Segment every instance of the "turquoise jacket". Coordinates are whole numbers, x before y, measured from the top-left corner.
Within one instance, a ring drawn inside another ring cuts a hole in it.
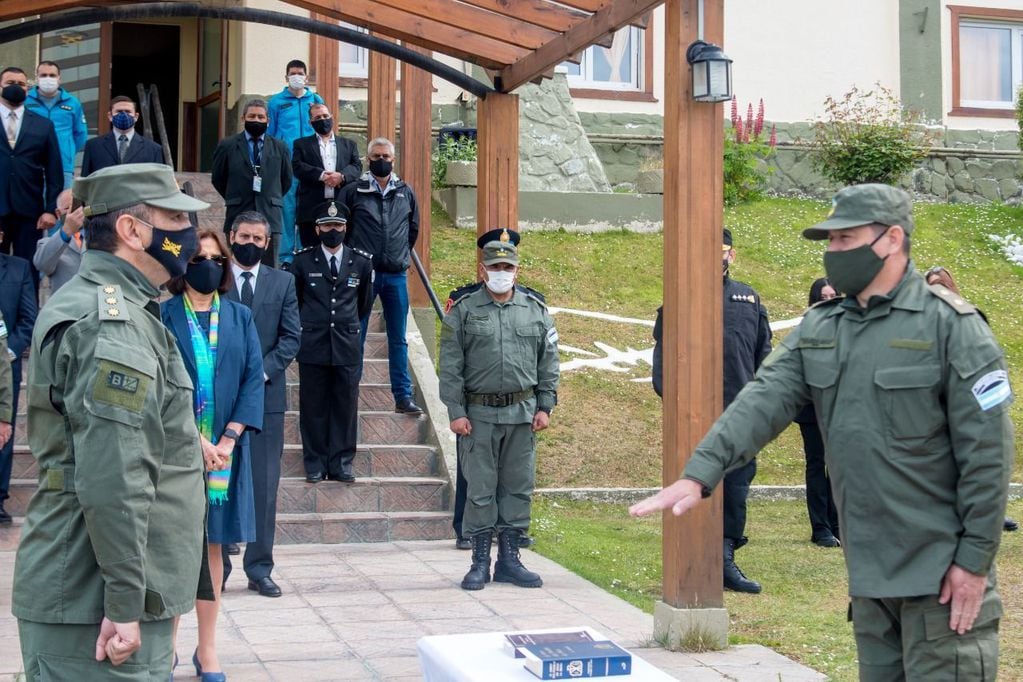
[[[323,104],[324,100],[317,94],[307,88],[302,97],[295,97],[286,86],[281,92],[273,96],[268,103],[268,112],[269,122],[267,134],[283,141],[287,144],[290,153],[294,140],[315,134],[309,122],[309,109],[313,103]]]
[[[31,111],[49,119],[53,123],[60,147],[65,180],[65,188],[69,188],[74,171],[76,154],[84,148],[88,135],[87,123],[82,105],[78,98],[60,87],[53,99],[43,97],[38,91],[37,87],[32,87],[28,93],[25,105]]]

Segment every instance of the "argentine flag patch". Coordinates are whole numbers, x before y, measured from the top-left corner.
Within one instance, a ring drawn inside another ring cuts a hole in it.
[[[971,390],[982,410],[987,410],[1004,402],[1012,395],[1007,372],[1003,370],[996,370],[986,374],[976,381]]]
[[[555,327],[551,327],[546,334],[546,339],[548,343],[552,346],[556,346],[559,340],[559,336],[557,331]]]

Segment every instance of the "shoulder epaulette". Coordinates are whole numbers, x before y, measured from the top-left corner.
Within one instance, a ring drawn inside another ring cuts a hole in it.
[[[944,286],[939,284],[932,284],[927,286],[930,293],[938,298],[954,309],[960,315],[970,314],[978,312],[976,307],[963,299],[960,295]]]
[[[839,303],[845,299],[845,295],[838,295],[830,299],[820,301],[810,306],[810,309],[827,307]]]
[[[472,282],[464,285],[450,292],[448,299],[445,306],[445,312],[449,312],[455,305],[468,296],[478,290],[483,286],[483,282]]]
[[[360,255],[368,259],[372,259],[373,255],[361,249],[357,248],[351,247],[351,251]]]
[[[308,246],[306,247],[301,249],[293,253],[296,255],[312,251],[317,247],[313,246]]]
[[[516,284],[516,288],[520,290],[524,293],[538,301],[546,306],[546,300],[544,295],[538,291],[529,287],[520,284]]]
[[[98,306],[98,314],[101,321],[126,321],[130,320],[128,311],[123,304],[124,300],[122,295],[121,288],[117,285],[106,284],[97,286]]]

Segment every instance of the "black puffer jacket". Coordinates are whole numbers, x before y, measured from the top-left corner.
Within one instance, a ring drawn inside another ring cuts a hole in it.
[[[358,182],[344,186],[339,200],[348,207],[350,214],[347,230],[346,245],[363,250],[373,255],[373,269],[380,272],[395,273],[404,272],[410,265],[410,250],[417,240],[419,228],[419,216],[416,198],[412,188],[396,177],[396,186],[384,198],[371,175],[366,174]]]

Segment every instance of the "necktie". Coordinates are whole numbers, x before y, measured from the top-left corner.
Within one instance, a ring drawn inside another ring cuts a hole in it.
[[[240,298],[242,303],[251,309],[254,295],[252,284],[252,272],[243,272],[242,275],[243,281]]]
[[[253,165],[258,168],[261,164],[261,159],[259,145],[259,140],[255,138],[252,138],[252,153]]]
[[[331,277],[335,279],[338,277],[338,271],[337,260],[336,256],[331,256],[330,261],[330,267]]]
[[[17,138],[17,117],[14,111],[9,111],[6,129],[7,137],[9,144],[12,148],[15,146]]]
[[[118,139],[118,154],[120,163],[123,163],[125,158],[128,147],[128,140],[126,135],[121,134]]]

